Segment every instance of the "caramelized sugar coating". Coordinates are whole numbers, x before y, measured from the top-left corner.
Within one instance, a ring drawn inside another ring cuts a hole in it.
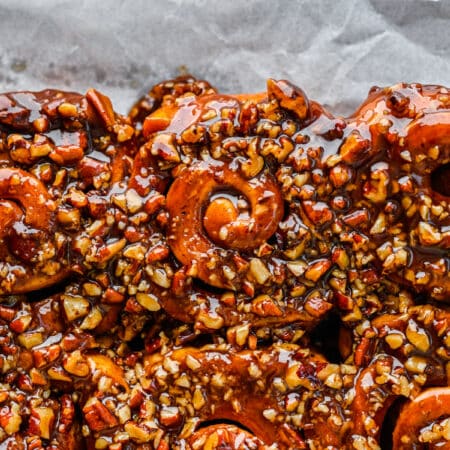
[[[394,431],[393,440],[393,445],[395,449],[404,450],[416,448],[420,445],[427,445],[427,448],[435,449],[442,448],[448,448],[449,444],[450,402],[450,387],[442,388],[431,388],[424,391],[421,394],[405,405],[400,414]]]
[[[113,398],[99,388],[91,393],[83,411],[86,415],[89,448],[106,443],[120,442],[128,448],[140,448],[144,443],[158,449],[212,448],[217,439],[233,447],[237,431],[216,435],[217,429],[235,424],[247,429],[259,446],[242,448],[306,448],[378,448],[384,417],[396,399],[401,398],[408,402],[396,425],[396,434],[414,431],[418,444],[420,433],[431,438],[426,432],[426,426],[444,427],[438,441],[445,440],[446,388],[428,388],[416,376],[415,370],[395,357],[381,352],[377,353],[368,365],[360,367],[351,363],[331,364],[322,356],[295,344],[278,344],[262,350],[240,350],[235,347],[220,343],[197,348],[186,346],[180,347],[161,333],[157,352],[148,347],[146,351],[115,360],[115,364],[120,365],[131,388]],[[427,398],[426,411],[412,422],[407,419],[409,409],[413,410],[422,399],[422,392],[435,392]],[[432,412],[434,401],[439,403],[437,413]]]
[[[333,397],[345,394],[345,386],[353,386],[354,371],[349,367],[328,364],[324,358],[296,345],[276,345],[264,350],[254,351],[239,351],[231,346],[220,344],[196,348],[191,347],[175,348],[166,337],[162,337],[163,343],[159,351],[123,358],[125,379],[134,385],[130,391],[126,390],[113,400],[100,391],[96,391],[85,405],[96,407],[95,421],[86,416],[89,432],[89,449],[104,443],[120,442],[128,448],[138,448],[145,444],[157,449],[214,448],[216,440],[233,448],[283,449],[306,448],[310,445],[339,445],[344,442],[350,428],[348,423],[343,427],[341,417],[350,422],[349,410],[342,407]],[[236,423],[249,430],[245,433],[229,423]]]
[[[224,96],[206,82],[185,77],[159,84],[134,106],[128,119],[116,114],[108,98],[93,90],[84,95],[51,91],[0,95],[0,292],[4,298],[0,310],[0,441],[3,448],[80,448],[116,450],[326,448],[375,449],[385,445],[389,419],[394,421],[392,448],[445,448],[450,440],[448,404],[450,327],[449,226],[450,100],[445,87],[400,84],[386,89],[374,88],[360,108],[349,118],[335,117],[290,82],[269,80],[266,93]],[[337,340],[340,355],[329,351],[323,342]],[[48,297],[35,291],[60,283]],[[332,318],[339,330],[326,329]]]
[[[102,196],[115,180],[123,178],[123,156],[131,150],[134,131],[127,121],[114,113],[109,99],[93,89],[84,96],[72,93],[47,90],[40,92],[18,92],[0,95],[0,152],[1,162],[0,177],[1,215],[0,292],[4,294],[11,293],[23,293],[41,289],[61,281],[74,271],[81,272],[93,266],[104,264],[118,248],[116,236],[104,236],[97,220],[104,220],[104,211],[101,211]]]
[[[157,308],[161,307],[181,321],[193,323],[197,330],[210,331],[246,323],[255,329],[264,324],[280,325],[294,323],[307,330],[315,326],[336,306],[343,311],[349,321],[358,320],[386,299],[385,284],[400,284],[411,292],[448,302],[450,285],[448,243],[450,214],[446,188],[433,181],[447,170],[449,157],[448,126],[449,104],[445,88],[403,84],[384,89],[374,89],[359,110],[349,118],[334,117],[315,102],[309,100],[302,90],[285,81],[269,80],[267,93],[248,95],[224,95],[201,90],[199,95],[189,91],[182,80],[179,92],[174,81],[166,102],[144,119],[142,129],[143,144],[136,156],[129,186],[141,198],[144,212],[153,214],[155,227],[136,227],[139,241],[129,247],[129,256],[119,262],[122,279],[134,286],[141,286]]]
[[[2,390],[3,397],[1,410],[2,442],[2,448],[6,450],[23,450],[40,449],[57,450],[62,448],[70,450],[77,450],[83,447],[83,440],[80,434],[80,426],[75,417],[74,405],[70,395],[65,394],[58,398],[48,397],[43,389],[37,389],[32,392],[18,389],[3,385]]]
[[[92,328],[95,317],[89,308],[89,303],[80,296],[64,292],[36,302],[30,302],[23,298],[10,297],[8,305],[2,305],[0,309],[0,349],[1,353],[0,414],[0,441],[3,448],[37,449],[44,448],[55,450],[60,448],[83,449],[90,430],[97,431],[114,426],[116,431],[120,422],[116,415],[115,406],[121,418],[123,412],[119,406],[129,410],[133,400],[132,392],[137,392],[138,386],[135,372],[131,381],[126,378],[124,368],[130,369],[119,354],[121,346],[126,346],[123,340],[114,340],[114,335],[98,335],[106,325],[102,324]],[[125,361],[129,364],[136,362],[136,357]],[[91,328],[97,335],[90,334]],[[133,366],[134,372],[139,368]]]
[[[192,448],[197,448],[202,446],[208,448],[228,448],[232,450],[239,450],[264,449],[269,448],[251,434],[233,425],[212,425],[201,429],[192,435],[189,441],[189,446]]]
[[[1,372],[0,395],[1,400],[0,421],[1,428],[0,437],[2,448],[9,449],[38,449],[45,448],[51,450],[65,448],[74,450],[83,448],[83,439],[81,435],[81,423],[77,415],[77,386],[85,382],[91,373],[88,365],[91,357],[83,357],[85,351],[98,348],[92,337],[78,329],[72,328],[65,318],[63,302],[57,295],[42,301],[31,303],[22,298],[10,297],[8,305],[1,305],[0,312],[1,355]]]
[[[152,113],[163,105],[175,104],[176,99],[188,93],[197,96],[212,94],[217,93],[217,90],[208,82],[204,80],[199,80],[189,75],[181,76],[173,80],[167,80],[152,87],[150,91],[136,102],[131,109],[129,113],[130,118],[137,129],[141,129],[143,122],[148,115]]]
[[[440,404],[446,404],[445,394],[449,381],[448,357],[450,350],[450,314],[448,310],[429,305],[415,305],[404,308],[399,314],[377,314],[372,321],[353,331],[358,335],[357,342],[347,362],[352,362],[361,369],[355,385],[355,399],[353,404],[354,418],[354,434],[362,442],[379,442],[381,430],[386,420],[387,411],[395,403],[404,405],[396,421],[393,448],[418,448],[419,442],[425,443],[419,436],[422,428],[432,427],[432,423],[450,414],[445,408],[435,416],[424,408],[439,410]],[[424,416],[411,415],[423,393],[433,392],[436,388],[435,395],[430,397],[423,405]],[[409,441],[399,436],[410,435]],[[443,395],[439,397],[441,390]]]

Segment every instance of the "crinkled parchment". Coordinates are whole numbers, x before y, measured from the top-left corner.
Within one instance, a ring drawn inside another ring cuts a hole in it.
[[[109,95],[118,111],[126,113],[135,100],[153,84],[186,71],[207,80],[224,92],[252,92],[264,89],[267,77],[289,79],[304,89],[308,96],[329,106],[335,114],[348,114],[365,99],[369,88],[374,85],[384,86],[402,81],[450,85],[450,1],[385,0],[313,1],[277,0],[268,1],[256,0],[235,1],[227,0],[152,0],[107,1],[85,0],[2,0],[0,4],[0,91],[35,90],[51,87],[82,92],[93,86]]]

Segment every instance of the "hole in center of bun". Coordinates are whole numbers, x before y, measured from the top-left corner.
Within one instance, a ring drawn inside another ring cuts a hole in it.
[[[439,167],[431,173],[431,186],[434,191],[446,197],[450,197],[450,162]]]
[[[405,398],[401,397],[393,402],[387,410],[381,427],[380,436],[380,445],[382,449],[391,450],[393,447],[392,437],[396,422],[399,415],[402,407],[406,400]]]
[[[337,314],[329,314],[326,318],[319,323],[311,333],[311,344],[332,363],[342,363],[345,358],[347,351],[341,347],[345,344],[342,342],[341,333],[342,323]]]
[[[65,291],[65,289],[73,280],[71,277],[63,281],[52,285],[48,287],[33,291],[26,294],[27,300],[31,302],[37,302],[46,300],[50,297],[58,295]]]

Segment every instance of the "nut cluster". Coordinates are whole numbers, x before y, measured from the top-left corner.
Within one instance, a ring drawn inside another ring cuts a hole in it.
[[[224,96],[204,81],[184,77],[158,84],[133,107],[127,118],[115,113],[108,97],[92,89],[83,95],[56,91],[0,94],[0,447],[8,449],[191,450],[208,449],[393,449],[446,448],[450,441],[450,188],[450,92],[444,87],[401,84],[384,89],[373,88],[364,104],[349,118],[335,117],[290,82],[269,80],[266,93]]]

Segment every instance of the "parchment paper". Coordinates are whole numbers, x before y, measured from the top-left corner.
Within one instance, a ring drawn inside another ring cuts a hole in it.
[[[0,91],[41,89],[51,87],[84,92],[90,87],[95,87],[110,96],[117,111],[126,113],[135,100],[154,83],[177,75],[184,70],[209,81],[224,92],[250,92],[264,89],[266,77],[287,78],[303,88],[309,97],[329,106],[335,114],[348,114],[363,101],[372,85],[387,85],[402,81],[450,85],[450,1],[380,0],[319,1],[271,0],[222,1],[190,0],[71,1],[65,0],[2,0],[0,4]]]

